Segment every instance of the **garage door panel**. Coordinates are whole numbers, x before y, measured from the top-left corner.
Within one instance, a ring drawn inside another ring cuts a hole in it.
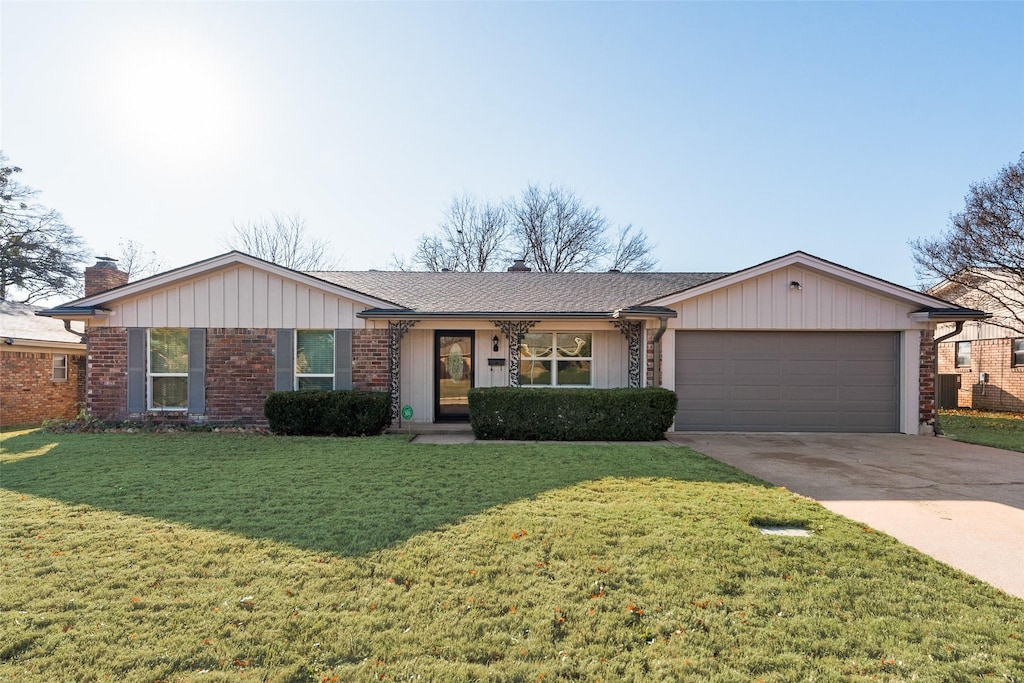
[[[837,401],[839,392],[837,388],[833,386],[789,386],[787,387],[782,387],[779,393],[781,398],[795,405],[802,402],[811,403],[815,401]]]
[[[676,428],[680,430],[894,432],[898,430],[898,337],[897,333],[817,332],[709,332],[677,332],[676,351],[676,390],[680,400]]]

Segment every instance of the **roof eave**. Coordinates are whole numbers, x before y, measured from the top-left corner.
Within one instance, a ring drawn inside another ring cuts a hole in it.
[[[37,316],[54,318],[73,321],[84,321],[97,318],[104,318],[110,315],[112,310],[100,307],[84,306],[59,306],[53,308],[41,310],[36,312]]]
[[[547,311],[543,312],[503,311],[474,311],[466,312],[444,311],[419,311],[407,309],[368,309],[357,313],[356,316],[363,319],[381,319],[404,320],[438,319],[529,320],[550,320],[561,319],[609,321],[617,319],[658,318],[673,318],[678,315],[673,309],[654,307],[629,307],[610,312],[601,312],[575,311],[567,312]]]
[[[931,309],[910,313],[910,317],[917,322],[948,322],[965,321],[986,320],[993,317],[992,313],[981,311],[976,309],[958,308],[951,308],[949,309]]]

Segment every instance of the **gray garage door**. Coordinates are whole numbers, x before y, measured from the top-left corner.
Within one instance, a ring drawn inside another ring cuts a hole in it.
[[[676,389],[679,399],[676,429],[696,431],[783,431],[898,432],[898,335],[894,333],[818,332],[688,332],[676,332]]]

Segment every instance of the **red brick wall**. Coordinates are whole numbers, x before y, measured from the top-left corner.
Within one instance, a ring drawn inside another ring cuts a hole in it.
[[[230,423],[266,425],[263,406],[268,393],[274,389],[276,329],[236,329],[212,328],[207,330],[206,345],[206,414],[200,419],[213,424]],[[119,422],[127,419],[163,422],[180,422],[197,417],[177,412],[157,412],[129,415],[127,411],[127,330],[123,328],[93,328],[88,333],[89,381],[87,404],[90,414],[105,421]],[[388,390],[387,330],[355,330],[353,334],[353,389]]]
[[[363,329],[353,331],[352,351],[353,357],[353,389],[389,391],[390,386],[388,361],[388,331],[384,329]]]
[[[206,421],[213,423],[233,422],[245,424],[266,425],[262,407],[269,392],[274,390],[275,370],[275,329],[232,329],[214,328],[207,330],[206,345]]]
[[[109,327],[98,327],[87,329],[87,375],[86,408],[90,415],[105,421],[119,421],[127,419],[127,328]]]
[[[1024,367],[1012,367],[1012,338],[998,338],[994,339],[971,340],[971,368],[955,368],[955,342],[947,342],[939,344],[939,373],[960,374],[960,387],[957,398],[959,407],[999,411],[1024,412]],[[988,382],[980,382],[980,373],[988,373]]]
[[[36,426],[47,419],[73,419],[84,402],[85,364],[85,353],[64,353],[67,357],[67,381],[53,381],[53,357],[59,353],[3,350],[0,354],[0,427],[27,426]]]
[[[936,380],[934,363],[935,355],[934,335],[932,331],[922,331],[919,346],[919,426],[926,426],[934,429],[936,414]]]

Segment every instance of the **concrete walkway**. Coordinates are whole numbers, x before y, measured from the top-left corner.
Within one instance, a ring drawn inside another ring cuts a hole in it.
[[[1024,598],[1024,454],[960,443],[943,438],[904,435],[671,433],[669,440],[817,501],[830,510],[884,532],[917,549],[1020,598]]]

